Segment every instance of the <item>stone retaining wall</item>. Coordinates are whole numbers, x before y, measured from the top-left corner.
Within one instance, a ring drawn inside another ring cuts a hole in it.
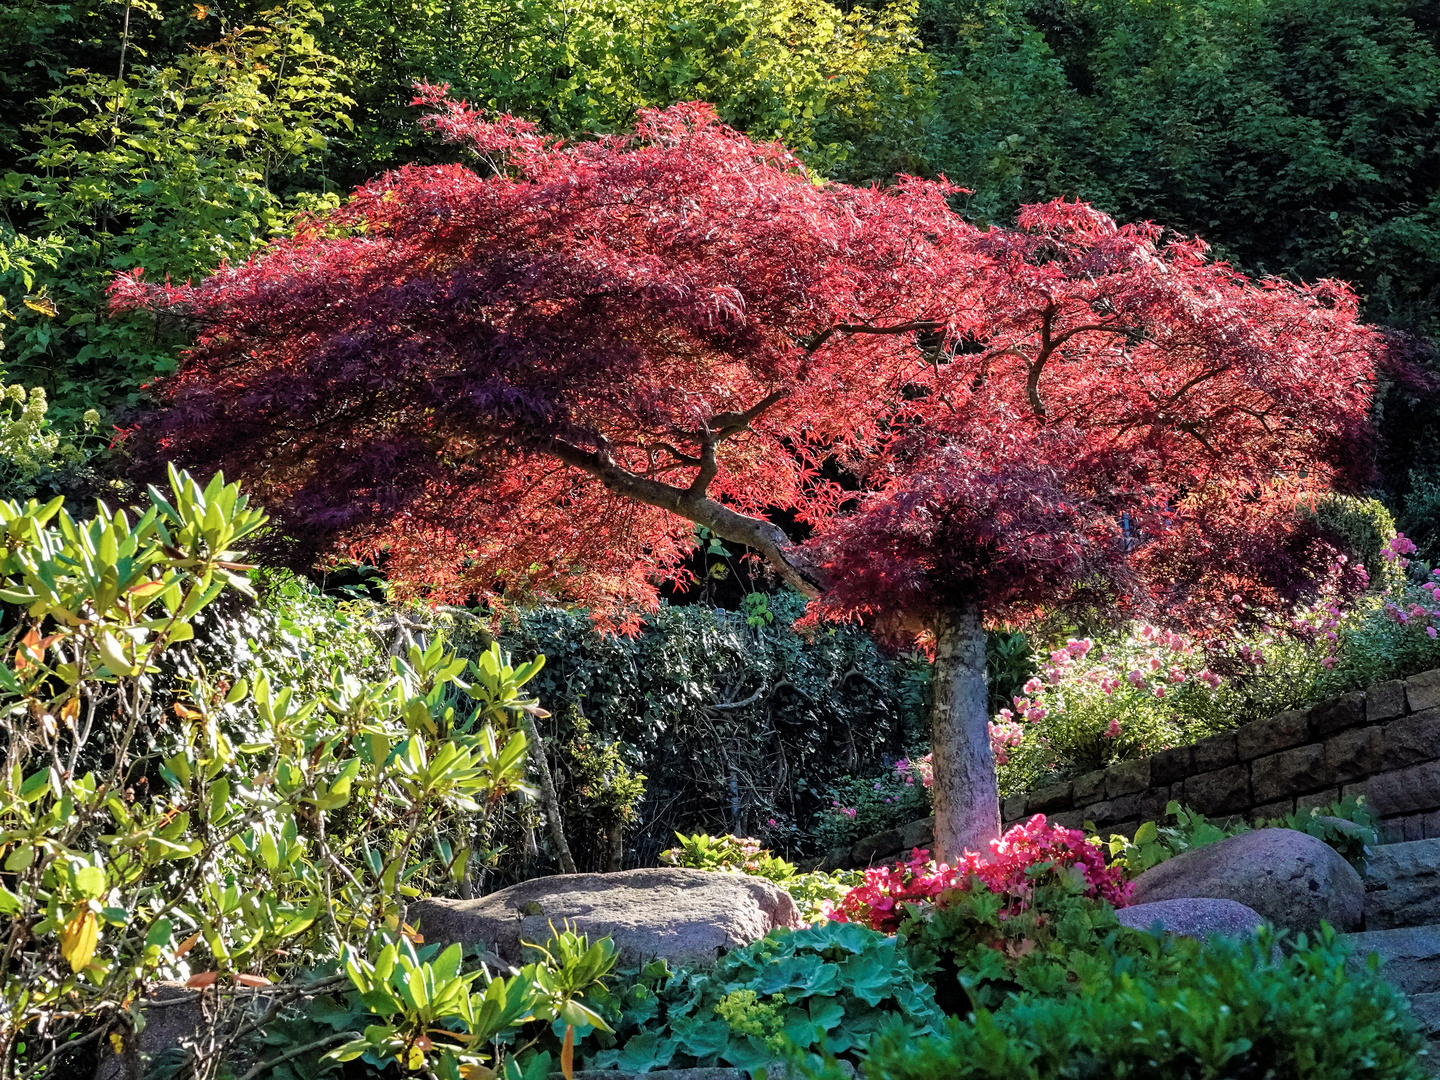
[[[1161,819],[1171,799],[1213,818],[1267,819],[1331,803],[1343,795],[1362,795],[1381,820],[1382,841],[1393,842],[1440,837],[1440,669],[1406,679],[1386,682],[1301,710],[1287,712],[1187,746],[1177,747],[1003,800],[1002,817],[1006,828],[1039,813],[1072,828],[1092,820],[1102,834],[1131,833],[1144,821]],[[828,867],[862,867],[891,861],[895,855],[933,843],[932,819],[925,819],[829,853],[821,864]]]

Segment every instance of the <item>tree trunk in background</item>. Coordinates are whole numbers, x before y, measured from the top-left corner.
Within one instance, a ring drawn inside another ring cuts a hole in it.
[[[565,836],[557,797],[543,743],[532,715],[528,711],[520,710],[522,728],[526,734],[531,761],[538,775],[542,807],[550,826],[551,835],[562,874],[575,874],[577,870]]]
[[[1000,835],[1000,816],[995,765],[988,732],[988,700],[986,678],[986,638],[979,604],[968,602],[943,612],[937,623],[931,726],[936,859],[953,863],[967,850],[987,854],[989,841]]]
[[[625,826],[623,822],[616,822],[608,832],[608,843],[607,872],[617,872],[623,869],[624,857],[624,840]]]

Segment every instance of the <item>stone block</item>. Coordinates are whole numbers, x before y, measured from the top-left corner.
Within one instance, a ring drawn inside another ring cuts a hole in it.
[[[1158,823],[1162,822],[1169,799],[1169,788],[1151,788],[1137,794],[1136,799],[1137,814],[1141,821],[1154,821]]]
[[[1328,807],[1342,796],[1339,787],[1328,787],[1319,791],[1297,797],[1295,801],[1296,812],[1303,813],[1316,808],[1323,809]]]
[[[1384,769],[1395,769],[1430,760],[1440,757],[1440,708],[1432,708],[1394,721],[1384,726],[1385,739]]]
[[[1306,743],[1310,740],[1309,712],[1305,711],[1287,711],[1268,719],[1255,722],[1239,728],[1236,733],[1238,757],[1242,761],[1247,761]]]
[[[1420,673],[1405,680],[1407,706],[1410,712],[1419,712],[1440,706],[1440,669]]]
[[[1226,814],[1241,813],[1253,805],[1250,782],[1250,769],[1244,765],[1235,765],[1187,778],[1184,785],[1185,801],[1189,807],[1211,817]]]
[[[1139,819],[1132,819],[1111,826],[1106,829],[1108,834],[1117,834],[1122,835],[1128,840],[1132,840],[1141,823]]]
[[[1363,724],[1366,718],[1365,695],[1361,692],[1352,692],[1320,705],[1311,710],[1310,717],[1311,729],[1315,738],[1322,739],[1338,732]]]
[[[1400,717],[1406,714],[1406,698],[1405,685],[1402,680],[1392,680],[1371,686],[1366,692],[1366,720],[1371,723]]]
[[[1342,783],[1363,778],[1379,771],[1384,767],[1385,739],[1385,729],[1380,726],[1369,725],[1343,732],[1329,739],[1324,745],[1325,762],[1328,774],[1327,781]]]
[[[1195,772],[1193,746],[1185,745],[1164,750],[1151,757],[1151,782],[1156,785],[1169,785],[1181,781]]]
[[[1345,793],[1364,794],[1372,812],[1382,817],[1389,817],[1418,812],[1440,809],[1440,761],[1432,761],[1372,776],[1361,785],[1345,785]]]
[[[1151,782],[1151,759],[1147,758],[1119,763],[1105,770],[1105,793],[1107,799],[1114,799],[1120,796],[1135,794],[1148,788]]]
[[[1102,800],[1105,794],[1105,770],[1096,770],[1076,778],[1073,782],[1073,801],[1078,808]]]
[[[902,841],[898,830],[887,830],[859,840],[852,848],[850,858],[855,865],[863,867],[877,865],[892,862],[896,856],[900,854]]]
[[[1050,785],[1030,792],[1026,800],[1025,813],[1029,815],[1050,811],[1064,810],[1073,808],[1072,785],[1068,782]]]
[[[1238,758],[1235,733],[1226,733],[1198,741],[1193,747],[1196,774],[1206,773],[1237,764]]]
[[[1081,813],[1082,820],[1092,820],[1098,829],[1108,829],[1125,820],[1139,817],[1139,797],[1135,795],[1127,795],[1093,804],[1076,813]]]
[[[1293,799],[1284,799],[1254,807],[1246,816],[1251,823],[1264,822],[1285,817],[1293,811],[1294,807]]]
[[[1323,745],[1309,744],[1251,762],[1255,799],[1263,803],[1309,792],[1325,786],[1329,779]]]
[[[899,830],[902,856],[907,856],[914,848],[929,849],[934,845],[934,816],[912,822],[904,826]]]
[[[1365,926],[1371,930],[1440,924],[1440,840],[1424,839],[1415,842],[1376,845],[1367,856],[1367,876],[1384,887],[1367,892]]]
[[[1012,822],[1021,820],[1026,816],[1027,798],[1025,794],[1017,794],[1004,799],[1002,803],[1002,817],[1005,822]]]
[[[1048,818],[1049,823],[1069,829],[1081,829],[1087,816],[1083,810],[1071,810],[1058,813]]]

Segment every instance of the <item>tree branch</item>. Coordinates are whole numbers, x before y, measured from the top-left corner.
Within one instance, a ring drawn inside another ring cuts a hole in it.
[[[536,445],[536,449],[600,480],[609,490],[641,503],[666,510],[706,528],[722,539],[752,548],[791,586],[807,597],[817,597],[824,589],[814,572],[793,559],[794,544],[779,527],[764,519],[744,514],[693,491],[693,487],[681,488],[633,473],[618,465],[609,454],[585,449],[559,439],[552,439]]]

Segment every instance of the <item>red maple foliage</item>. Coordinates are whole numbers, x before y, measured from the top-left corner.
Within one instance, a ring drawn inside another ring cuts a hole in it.
[[[443,601],[520,594],[565,597],[611,613],[655,604],[655,582],[688,556],[695,522],[762,553],[801,589],[814,589],[781,553],[790,541],[763,516],[779,509],[811,523],[831,515],[842,493],[817,473],[826,457],[863,458],[883,437],[885,408],[921,364],[908,335],[895,330],[942,282],[953,237],[974,231],[947,210],[945,186],[910,182],[890,192],[815,185],[783,147],[751,143],[698,104],[642,113],[637,133],[568,146],[537,135],[530,124],[508,118],[491,123],[430,87],[423,97],[442,109],[431,123],[477,150],[489,175],[459,166],[407,167],[362,187],[341,209],[196,285],[154,287],[124,276],[112,291],[116,306],[142,304],[195,319],[199,338],[164,391],[166,407],[140,430],[160,453],[244,476],[296,540],[317,551],[339,539],[357,554],[388,553],[387,575],[403,588]]]
[[[752,549],[827,614],[935,632],[938,663],[934,737],[938,848],[980,850],[999,831],[984,705],[983,620],[1087,596],[1192,622],[1225,619],[1233,598],[1278,599],[1304,592],[1317,546],[1297,523],[1296,499],[1360,479],[1366,459],[1366,412],[1380,346],[1343,284],[1254,283],[1207,259],[1204,246],[1062,201],[1025,209],[1015,229],[976,229],[948,209],[949,185],[906,178],[885,191],[814,182],[782,147],[752,143],[698,103],[642,113],[636,133],[567,146],[510,117],[492,121],[426,87],[438,131],[473,148],[485,167],[408,167],[363,186],[345,206],[196,285],[158,287],[121,277],[113,301],[194,318],[199,337],[139,434],[155,453],[243,476],[306,553],[339,543],[358,553],[386,552],[389,579],[414,594],[444,599],[556,596],[594,606],[602,621],[655,603],[657,583],[687,557],[695,524]],[[780,512],[815,532],[802,548],[771,520]]]

